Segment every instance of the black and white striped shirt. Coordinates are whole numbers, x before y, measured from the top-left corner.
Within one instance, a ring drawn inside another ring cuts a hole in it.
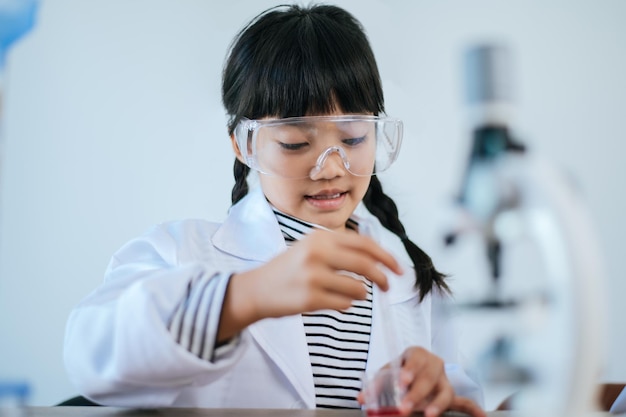
[[[316,407],[321,408],[360,408],[356,398],[361,388],[361,379],[366,365],[369,347],[372,313],[372,283],[361,276],[352,274],[353,277],[363,281],[368,293],[366,300],[356,300],[349,309],[342,311],[324,310],[302,315],[313,373],[316,397]],[[294,243],[319,226],[302,221],[274,209],[281,230],[288,246]],[[358,223],[350,218],[345,226],[358,232]]]

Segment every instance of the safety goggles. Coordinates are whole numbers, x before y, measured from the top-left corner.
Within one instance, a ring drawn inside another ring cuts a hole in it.
[[[338,162],[350,173],[357,176],[372,176],[384,171],[396,160],[401,145],[403,124],[400,120],[388,117],[357,115],[344,115],[340,116],[311,116],[277,119],[241,120],[233,133],[246,165],[264,174],[293,179],[312,178],[324,169],[329,160],[339,158]]]

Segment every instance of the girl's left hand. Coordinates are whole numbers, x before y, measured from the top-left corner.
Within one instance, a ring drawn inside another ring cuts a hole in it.
[[[407,415],[414,411],[422,411],[426,417],[436,417],[449,410],[462,412],[475,417],[486,417],[486,413],[475,402],[468,398],[456,396],[453,387],[449,382],[445,373],[443,360],[425,349],[418,347],[410,347],[403,352],[401,359],[400,383],[406,387],[406,393],[399,409],[403,415]],[[359,394],[359,402],[363,403],[363,396]]]

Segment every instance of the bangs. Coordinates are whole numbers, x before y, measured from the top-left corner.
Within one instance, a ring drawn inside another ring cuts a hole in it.
[[[272,9],[243,30],[232,48],[231,55],[224,72],[223,99],[227,110],[231,117],[231,129],[242,116],[252,119],[267,117],[291,117],[329,114],[333,112],[378,114],[384,112],[384,102],[380,79],[373,53],[359,23],[348,13],[332,6],[317,6],[306,11],[293,5],[285,12]]]

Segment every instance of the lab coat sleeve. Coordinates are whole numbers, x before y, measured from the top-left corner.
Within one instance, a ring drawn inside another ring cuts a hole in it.
[[[484,407],[484,401],[482,389],[475,374],[469,366],[459,346],[456,335],[457,331],[455,324],[450,311],[450,305],[446,303],[447,294],[442,294],[438,290],[434,290],[432,294],[432,312],[433,328],[432,345],[433,351],[445,361],[445,369],[447,377],[454,389],[456,395],[466,397],[473,400],[482,407]]]
[[[210,259],[194,256],[198,241],[206,241],[205,237],[194,235],[194,229],[182,231],[172,227],[159,226],[146,235],[130,242],[114,255],[106,272],[104,283],[77,306],[71,313],[67,323],[64,353],[66,368],[71,381],[78,387],[81,394],[101,404],[134,407],[160,407],[172,405],[183,388],[208,384],[224,375],[240,356],[247,343],[246,332],[220,355],[218,360],[213,356],[215,339],[223,298],[232,271],[222,271],[211,264]]]

